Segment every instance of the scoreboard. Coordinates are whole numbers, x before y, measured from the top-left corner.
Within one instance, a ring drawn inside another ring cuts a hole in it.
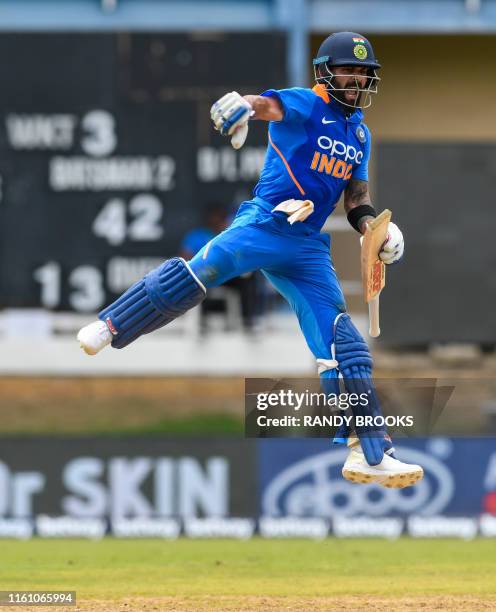
[[[35,34],[3,34],[0,38],[0,203],[0,307],[33,307],[94,313],[165,258],[176,254],[185,232],[202,224],[205,207],[212,202],[234,206],[251,194],[266,152],[266,126],[252,124],[247,144],[238,153],[211,128],[209,110],[213,101],[230,90],[256,94],[270,87],[285,87],[285,43],[283,35],[265,34]]]

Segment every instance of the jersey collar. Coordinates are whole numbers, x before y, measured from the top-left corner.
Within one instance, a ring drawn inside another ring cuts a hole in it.
[[[359,108],[351,115],[347,117],[339,103],[330,97],[324,85],[322,84],[316,84],[311,90],[318,96],[327,104],[331,107],[331,109],[346,118],[349,123],[358,124],[362,122],[363,117],[363,113]]]

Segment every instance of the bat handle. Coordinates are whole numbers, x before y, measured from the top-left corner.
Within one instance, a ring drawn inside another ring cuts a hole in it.
[[[379,316],[379,294],[373,298],[369,301],[368,305],[369,309],[369,334],[372,338],[376,338],[380,335]]]

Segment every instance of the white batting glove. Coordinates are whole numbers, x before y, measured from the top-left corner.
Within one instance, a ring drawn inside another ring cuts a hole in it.
[[[247,137],[248,131],[248,124],[249,118],[255,113],[250,105],[238,92],[230,92],[215,102],[211,108],[211,117],[215,128],[224,136],[231,136],[231,143],[234,149],[238,149],[243,145]]]
[[[403,234],[396,224],[390,222],[388,226],[388,232],[386,240],[379,254],[380,259],[386,264],[391,264],[400,260],[404,252],[404,241]]]

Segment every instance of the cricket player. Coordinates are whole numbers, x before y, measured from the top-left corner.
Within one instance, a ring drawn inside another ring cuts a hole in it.
[[[259,95],[242,95],[231,91],[212,105],[211,114],[214,126],[238,150],[246,141],[250,120],[268,121],[268,146],[264,166],[252,199],[242,203],[232,224],[209,242],[188,262],[180,258],[169,259],[138,282],[99,314],[99,320],[81,329],[77,338],[87,354],[95,354],[110,343],[115,348],[123,348],[141,336],[165,325],[202,301],[208,289],[247,272],[259,269],[292,306],[310,349],[314,355],[323,388],[329,393],[339,393],[340,377],[348,393],[368,393],[368,405],[353,407],[354,416],[381,416],[381,410],[372,382],[372,359],[367,345],[347,313],[345,301],[330,255],[330,238],[320,230],[344,191],[344,205],[350,225],[359,233],[364,233],[368,221],[376,216],[368,190],[368,167],[371,145],[370,131],[363,121],[363,109],[370,106],[379,81],[376,71],[380,68],[370,42],[359,33],[337,32],[325,39],[313,61],[316,84],[313,88],[270,89]],[[354,482],[368,483],[375,482],[387,487],[400,488],[414,484],[423,477],[422,467],[404,463],[395,458],[392,441],[383,427],[357,427],[352,431],[341,429],[333,442],[350,445],[350,453],[343,467],[343,476]],[[385,264],[392,264],[402,257],[404,246],[403,234],[394,223],[389,223],[387,239],[379,256]]]

